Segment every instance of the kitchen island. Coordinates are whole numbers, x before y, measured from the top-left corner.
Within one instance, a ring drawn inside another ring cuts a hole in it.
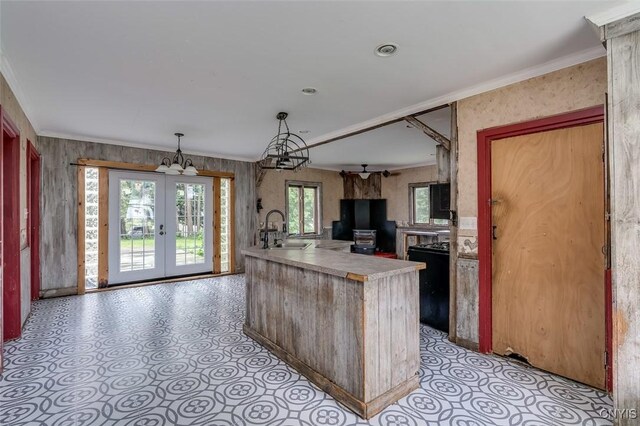
[[[246,266],[246,319],[243,331],[364,419],[371,417],[418,387],[418,371],[420,363],[419,342],[419,304],[418,271],[425,268],[426,264],[347,253],[350,242],[306,239],[307,247],[268,249],[254,247],[244,250]]]

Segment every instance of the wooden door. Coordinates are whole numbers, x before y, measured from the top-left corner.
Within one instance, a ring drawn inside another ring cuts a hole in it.
[[[603,123],[598,123],[502,139],[493,141],[491,146],[492,224],[494,228],[492,278],[492,336],[493,351],[502,355],[517,354],[524,357],[534,366],[600,388],[605,388],[605,301],[604,286],[605,258],[603,251],[605,244],[605,215],[603,137]]]

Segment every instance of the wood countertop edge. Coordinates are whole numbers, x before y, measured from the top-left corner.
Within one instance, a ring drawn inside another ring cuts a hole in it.
[[[389,271],[377,272],[370,274],[362,274],[354,272],[333,269],[330,267],[316,265],[297,260],[293,260],[285,257],[273,256],[266,252],[264,253],[253,250],[240,250],[243,255],[261,259],[268,260],[287,265],[311,270],[329,275],[336,276],[360,282],[366,282],[388,277],[426,269],[426,264],[419,262],[411,262],[417,264],[414,266],[407,266]]]
[[[365,282],[369,280],[368,278],[370,278],[368,276],[354,273],[348,272],[350,273],[347,273],[345,278],[352,280],[361,282]]]

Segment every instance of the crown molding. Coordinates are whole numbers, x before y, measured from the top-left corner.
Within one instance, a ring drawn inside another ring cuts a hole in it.
[[[640,1],[634,1],[632,2],[627,2],[604,11],[585,17],[588,21],[592,22],[595,26],[600,27],[625,18],[640,12]]]
[[[150,150],[168,152],[172,152],[176,150],[171,147],[163,146],[147,143],[140,143],[102,138],[91,137],[87,136],[81,136],[73,134],[45,130],[37,134],[40,137],[45,137],[69,140],[73,141],[95,143]],[[259,160],[251,157],[233,156],[208,152],[182,150],[184,155],[189,155],[228,160],[253,163]]]
[[[308,145],[312,145],[347,134],[376,126],[421,112],[425,110],[447,104],[516,83],[540,76],[605,56],[606,51],[602,45],[591,48],[513,73],[453,92],[398,110],[380,116],[339,130],[321,135],[308,141]]]
[[[15,73],[8,57],[6,54],[6,50],[0,45],[0,71],[16,99],[20,107],[33,128],[36,134],[39,134],[39,127],[37,122],[34,118],[34,111],[27,95],[23,90]]]

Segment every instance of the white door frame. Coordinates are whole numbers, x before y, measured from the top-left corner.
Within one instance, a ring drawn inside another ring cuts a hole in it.
[[[161,226],[165,224],[165,177],[160,174],[111,170],[109,174],[109,247],[108,260],[109,268],[109,284],[147,280],[157,278],[163,278],[165,274],[165,255],[164,251],[165,245],[162,241]],[[119,199],[120,181],[129,179],[155,182],[154,232],[154,268],[131,271],[120,271],[120,204]]]
[[[166,230],[165,241],[165,273],[167,277],[203,273],[211,273],[213,268],[213,183],[210,177],[199,177],[179,175],[174,176],[166,176],[166,196],[165,200],[166,204],[166,220],[165,226]],[[205,186],[204,199],[204,210],[205,214],[204,233],[204,263],[176,266],[176,246],[177,224],[175,220],[176,212],[176,183],[192,184],[201,184]]]

